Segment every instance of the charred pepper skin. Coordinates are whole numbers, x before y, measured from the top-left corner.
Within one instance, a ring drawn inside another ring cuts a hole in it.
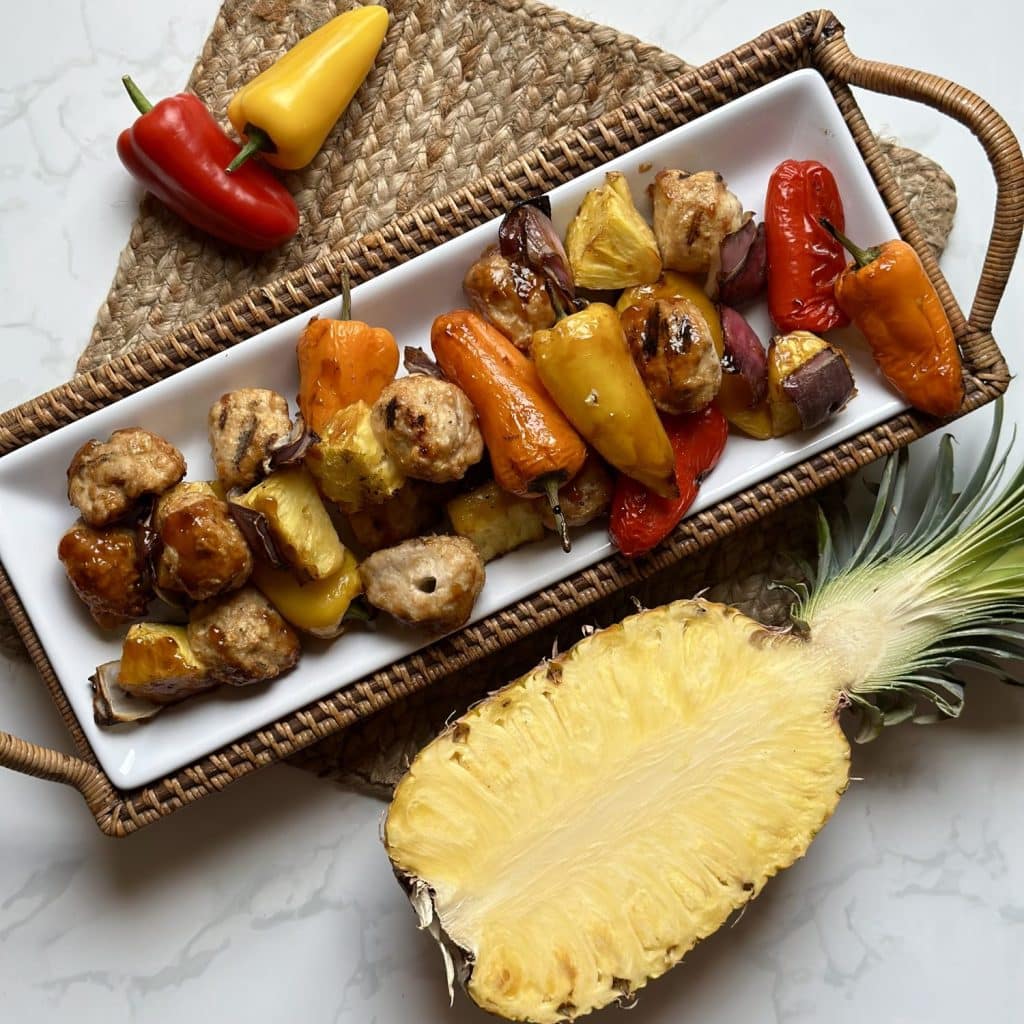
[[[768,301],[770,316],[781,334],[801,330],[818,334],[849,323],[835,299],[834,282],[845,267],[845,257],[841,247],[820,224],[821,218],[826,218],[843,231],[845,221],[841,199],[833,174],[818,161],[785,160],[773,172],[766,192],[765,225],[768,271]]]
[[[143,186],[188,223],[232,245],[255,251],[265,251],[281,245],[298,231],[299,212],[289,191],[265,168],[252,164],[229,176],[224,169],[241,148],[222,131],[202,102],[191,94],[178,94],[151,105],[126,75],[125,85],[142,115],[118,136],[117,151],[124,166]]]
[[[822,223],[852,254],[855,260],[838,278],[834,286],[837,302],[867,339],[877,364],[888,381],[914,408],[939,418],[948,418],[960,409],[964,396],[962,365],[956,339],[942,303],[915,250],[903,240],[890,240],[873,249],[862,250],[842,235],[842,230],[826,220]]]

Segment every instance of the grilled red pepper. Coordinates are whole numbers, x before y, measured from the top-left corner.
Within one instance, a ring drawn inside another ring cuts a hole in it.
[[[292,196],[270,171],[252,161],[230,175],[224,170],[241,148],[223,132],[201,101],[191,94],[178,94],[152,105],[126,75],[123,83],[142,116],[119,136],[116,149],[123,164],[142,185],[187,222],[231,244],[258,251],[271,249],[296,234],[300,216]]]
[[[675,472],[679,498],[663,498],[642,484],[624,475],[618,477],[613,494],[610,522],[610,533],[619,550],[628,557],[635,557],[649,551],[672,531],[695,500],[702,481],[718,462],[728,437],[728,423],[717,405],[713,403],[698,413],[661,417],[675,454]]]
[[[835,327],[845,326],[849,321],[835,300],[834,281],[845,269],[845,255],[841,246],[819,223],[823,217],[843,232],[845,221],[841,199],[832,173],[818,161],[785,160],[775,169],[769,181],[765,207],[769,312],[778,330],[784,333],[800,330],[821,333]]]

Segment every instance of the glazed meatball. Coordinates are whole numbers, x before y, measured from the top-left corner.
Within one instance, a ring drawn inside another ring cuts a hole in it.
[[[607,513],[611,503],[613,484],[611,475],[600,458],[591,453],[581,469],[573,479],[559,489],[559,505],[568,527],[580,527]],[[540,502],[542,520],[547,529],[556,531],[556,525],[552,511],[546,502]]]
[[[717,396],[721,384],[722,367],[707,321],[695,303],[684,298],[650,300],[628,308],[621,316],[624,331],[635,363],[657,407],[664,412],[675,414],[694,412],[703,408]]]
[[[125,517],[135,509],[139,498],[149,494],[160,494],[172,487],[184,476],[186,465],[184,458],[176,448],[158,436],[138,428],[116,430],[106,442],[90,440],[77,451],[68,470],[68,497],[71,504],[79,510],[85,523],[94,527],[103,527]]]
[[[231,685],[243,685],[273,679],[294,667],[300,655],[300,644],[296,633],[262,594],[254,588],[246,587],[230,595],[198,606],[193,610],[188,627],[189,642],[195,655],[216,680]]]
[[[524,265],[511,262],[501,255],[496,247],[491,247],[471,266],[464,277],[463,290],[473,310],[493,324],[520,349],[528,352],[533,331],[552,327],[557,319],[544,281],[536,272]]]
[[[688,273],[718,273],[721,240],[741,226],[743,215],[742,204],[728,189],[721,175],[713,171],[701,171],[693,174],[678,170],[664,170],[658,173],[650,188],[653,207],[653,227],[665,268]]]
[[[484,447],[474,408],[463,391],[451,383],[421,374],[415,374],[395,380],[385,388],[373,406],[371,422],[374,433],[401,470],[409,477],[439,483],[461,479],[469,467],[481,459]]]
[[[274,443],[288,436],[291,428],[287,400],[272,390],[253,388],[243,388],[225,394],[211,406],[208,418],[209,440],[218,477],[226,489],[238,487],[248,488],[262,476],[262,463],[269,454]]]
[[[218,498],[209,483],[187,482],[178,485],[159,499],[154,511],[153,526],[161,545],[156,565],[156,583],[161,589],[199,601],[242,586],[249,577],[253,564],[252,554],[241,532],[230,515],[226,503]]]
[[[112,527],[98,530],[78,521],[62,536],[58,549],[58,556],[76,593],[86,605],[97,624],[108,629],[145,616],[152,594],[135,530],[127,527]]]
[[[484,563],[474,544],[465,537],[433,536],[414,539],[370,555],[359,567],[367,600],[375,607],[406,623],[442,633],[456,629],[468,620],[485,579]]]

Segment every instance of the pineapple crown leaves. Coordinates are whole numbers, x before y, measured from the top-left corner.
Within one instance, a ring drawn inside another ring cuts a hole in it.
[[[831,524],[820,510],[817,520],[819,555],[813,586],[799,589],[793,620],[814,635],[816,624],[849,617],[851,631],[867,623],[881,652],[862,678],[847,687],[847,702],[860,713],[859,742],[874,738],[884,727],[910,720],[922,724],[959,716],[966,690],[957,675],[967,664],[1011,683],[1005,662],[1024,658],[1024,466],[1008,475],[1007,462],[1016,435],[1000,454],[1004,404],[996,402],[991,432],[975,469],[960,492],[955,491],[953,440],[948,434],[941,441],[928,494],[919,517],[908,525],[904,503],[910,455],[905,448],[887,459],[878,487],[873,511],[859,538],[849,521]]]

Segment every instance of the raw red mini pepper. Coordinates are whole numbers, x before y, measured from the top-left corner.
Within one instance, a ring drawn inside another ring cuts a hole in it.
[[[117,150],[122,163],[142,185],[187,222],[231,244],[258,251],[271,249],[296,234],[300,214],[288,190],[265,168],[251,162],[229,176],[224,169],[241,148],[223,132],[201,101],[191,94],[178,94],[151,105],[127,75],[122,81],[142,115],[118,137]]]
[[[635,557],[649,551],[672,531],[695,500],[702,480],[718,462],[728,437],[728,423],[717,404],[713,403],[696,414],[661,417],[675,454],[675,471],[679,498],[664,498],[631,478],[619,475],[613,494],[610,521],[610,533],[619,550],[628,557]]]
[[[835,327],[845,326],[849,321],[836,302],[833,287],[835,280],[845,268],[845,255],[841,246],[820,224],[823,217],[842,231],[845,225],[844,212],[835,179],[830,171],[817,161],[785,160],[775,169],[769,181],[765,207],[765,225],[768,269],[768,302],[771,318],[781,333],[803,330],[818,334]]]

